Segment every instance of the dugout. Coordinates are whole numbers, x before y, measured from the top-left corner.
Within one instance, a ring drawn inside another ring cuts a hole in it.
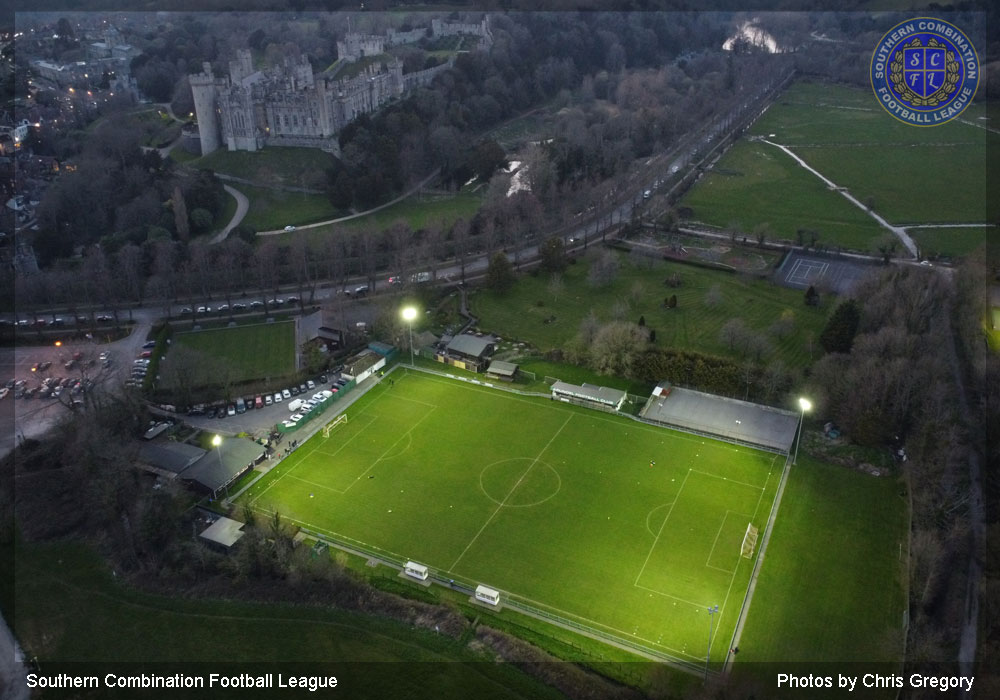
[[[496,606],[500,603],[500,592],[480,584],[475,588],[475,600],[491,605]]]
[[[788,453],[792,447],[799,418],[799,413],[754,403],[671,386],[669,392],[664,392],[661,387],[670,385],[664,382],[653,392],[639,416],[650,422],[731,442],[780,453]]]
[[[411,561],[407,561],[404,567],[404,572],[406,575],[421,581],[426,581],[429,575],[427,567],[418,563]]]
[[[591,385],[585,383],[581,385],[573,385],[557,380],[551,387],[552,398],[563,401],[610,412],[616,412],[620,410],[626,399],[627,395],[625,391]]]

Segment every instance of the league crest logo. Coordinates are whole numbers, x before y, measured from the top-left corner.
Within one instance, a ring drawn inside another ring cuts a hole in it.
[[[879,104],[894,117],[911,125],[930,126],[942,124],[958,116],[973,100],[979,81],[979,60],[973,45],[966,35],[950,23],[935,18],[914,18],[898,24],[885,34],[873,53],[870,74],[872,87]]]

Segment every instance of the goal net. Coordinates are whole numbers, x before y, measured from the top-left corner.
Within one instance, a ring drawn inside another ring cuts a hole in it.
[[[348,418],[346,413],[345,413],[338,416],[326,424],[323,429],[323,437],[328,438],[332,429],[343,423],[348,423]]]
[[[744,558],[751,558],[755,549],[758,536],[758,529],[751,524],[749,524],[743,540],[741,553]]]

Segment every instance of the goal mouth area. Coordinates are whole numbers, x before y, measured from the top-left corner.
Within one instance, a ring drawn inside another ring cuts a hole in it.
[[[334,418],[325,425],[322,430],[324,438],[328,438],[332,430],[340,424],[345,424],[349,421],[346,412]]]

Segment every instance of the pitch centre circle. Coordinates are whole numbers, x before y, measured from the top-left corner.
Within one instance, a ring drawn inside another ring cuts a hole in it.
[[[561,488],[561,478],[556,470],[546,462],[532,458],[512,458],[495,462],[484,467],[480,474],[480,487],[486,497],[498,505],[509,507],[527,507],[539,505],[554,497]]]

